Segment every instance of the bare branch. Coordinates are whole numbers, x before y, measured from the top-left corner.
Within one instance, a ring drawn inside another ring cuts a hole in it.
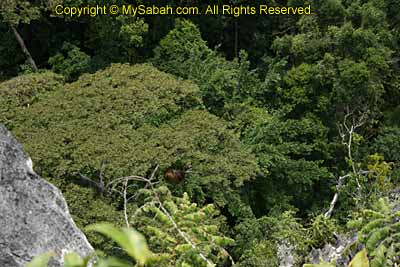
[[[94,188],[101,194],[103,194],[105,190],[104,186],[102,184],[95,181],[91,179],[79,172],[80,173],[78,173],[81,179],[88,183],[88,185]]]
[[[354,162],[352,153],[352,149],[355,131],[362,126],[366,121],[367,115],[366,111],[359,116],[354,116],[354,111],[350,111],[350,109],[347,105],[346,109],[346,113],[344,116],[342,125],[338,125],[339,134],[342,140],[342,144],[346,146],[347,152],[347,157],[350,163],[352,173],[347,174],[343,176],[339,177],[338,182],[336,186],[336,191],[330,204],[330,208],[328,210],[324,215],[328,219],[331,215],[338,199],[341,188],[345,179],[353,174],[357,185],[357,197],[360,197],[361,193],[362,187],[359,181],[360,176],[368,172],[364,171],[360,169],[357,170],[356,164]],[[352,122],[349,125],[349,119]]]
[[[102,160],[100,170],[99,176],[100,180],[100,185],[104,190],[105,188],[104,177],[103,175],[106,163],[106,161],[104,160]]]
[[[149,181],[152,181],[155,176],[155,175],[159,168],[159,165],[157,165],[154,169],[149,179]]]
[[[339,196],[340,190],[343,184],[343,182],[346,178],[350,176],[350,174],[346,174],[348,175],[341,176],[339,177],[338,182],[336,186],[336,191],[332,200],[330,204],[330,208],[328,210],[324,215],[326,218],[330,218],[335,206]]]
[[[131,227],[130,226],[127,213],[127,192],[128,180],[125,180],[123,184],[124,188],[123,192],[124,206],[124,214],[125,222],[127,227]]]

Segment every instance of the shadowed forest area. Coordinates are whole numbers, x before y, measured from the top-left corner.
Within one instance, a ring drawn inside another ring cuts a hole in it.
[[[53,14],[55,6],[118,5],[133,4],[185,6],[191,1],[180,1],[70,0],[0,0],[0,120],[18,139],[32,158],[34,171],[62,190],[74,220],[103,259],[97,267],[128,266],[179,267],[226,266],[248,267],[281,266],[342,266],[383,267],[400,265],[399,211],[400,187],[400,0],[270,0],[267,4],[274,6],[312,6],[312,15],[293,15],[189,16],[159,15],[137,16],[115,15],[73,17]],[[347,239],[338,257],[322,256],[324,246]],[[119,227],[133,228],[139,246],[128,247]],[[224,3],[205,0],[195,3],[201,7]],[[261,4],[255,1],[231,1],[234,5]],[[92,230],[112,236],[116,243]],[[82,262],[70,266],[87,266]]]

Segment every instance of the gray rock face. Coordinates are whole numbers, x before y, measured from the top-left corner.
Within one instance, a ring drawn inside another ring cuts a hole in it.
[[[322,261],[328,262],[336,261],[336,265],[340,267],[346,267],[349,263],[354,254],[352,252],[348,255],[344,255],[344,250],[345,252],[346,247],[352,244],[356,241],[356,236],[345,236],[337,235],[335,244],[327,244],[322,248],[312,250],[307,260],[308,263],[318,264]]]
[[[77,228],[70,215],[65,201],[58,189],[35,174],[32,168],[32,162],[21,146],[11,135],[4,126],[0,125],[0,267],[22,267],[35,256],[52,250],[57,255],[51,265],[60,267],[62,255],[70,251],[74,251],[84,256],[89,254],[93,249],[82,232]]]
[[[279,262],[279,267],[292,267],[295,265],[294,248],[294,247],[285,240],[284,240],[278,244],[278,248],[277,254]]]

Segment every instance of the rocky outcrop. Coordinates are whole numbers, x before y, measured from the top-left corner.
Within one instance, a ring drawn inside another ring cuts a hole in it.
[[[277,254],[279,263],[279,267],[293,267],[295,263],[294,250],[295,250],[293,246],[288,242],[285,240],[284,240],[278,244],[277,250]]]
[[[35,256],[51,250],[57,255],[50,266],[61,266],[60,262],[63,254],[69,251],[75,251],[83,256],[89,254],[93,249],[82,232],[77,228],[70,215],[65,201],[60,191],[55,187],[40,177],[33,171],[32,162],[21,146],[11,135],[4,126],[0,125],[0,267],[22,267]]]
[[[336,240],[334,243],[330,244],[331,243],[326,244],[321,248],[313,249],[310,253],[306,259],[306,263],[318,264],[322,262],[336,262],[336,267],[347,267],[351,260],[358,252],[364,248],[364,245],[358,242],[357,241],[357,233],[347,233],[347,235],[342,234],[335,236]],[[389,202],[392,206],[392,213],[394,214],[400,210],[400,189],[391,190],[387,195]]]
[[[336,262],[336,266],[341,267],[349,266],[348,264],[355,253],[354,252],[360,249],[356,249],[353,253],[345,253],[347,247],[354,243],[357,239],[355,235],[351,237],[342,235],[338,235],[334,244],[329,243],[324,245],[324,247],[316,249],[313,249],[308,257],[306,262],[314,264],[318,264],[322,262]]]

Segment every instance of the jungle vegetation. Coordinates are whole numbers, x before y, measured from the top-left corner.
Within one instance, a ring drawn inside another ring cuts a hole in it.
[[[279,248],[285,245],[291,248],[297,266],[307,263],[307,256],[310,251],[334,240],[338,234],[358,235],[358,259],[374,266],[393,266],[400,263],[399,214],[395,212],[398,198],[388,200],[400,187],[400,2],[396,0],[310,0],[313,11],[310,16],[147,16],[143,17],[105,16],[77,18],[54,16],[51,11],[56,4],[80,5],[105,3],[101,0],[0,0],[0,123],[5,124],[22,143],[34,162],[35,171],[61,189],[77,224],[104,258],[98,266],[147,266],[168,267],[235,266],[246,267],[279,266]],[[66,261],[68,266],[83,266],[87,262],[72,253]],[[293,6],[309,4],[302,0],[274,0],[272,4]],[[167,1],[171,5],[182,5],[180,1]],[[112,0],[117,4],[125,4],[126,0]],[[215,4],[203,0],[200,5]]]

